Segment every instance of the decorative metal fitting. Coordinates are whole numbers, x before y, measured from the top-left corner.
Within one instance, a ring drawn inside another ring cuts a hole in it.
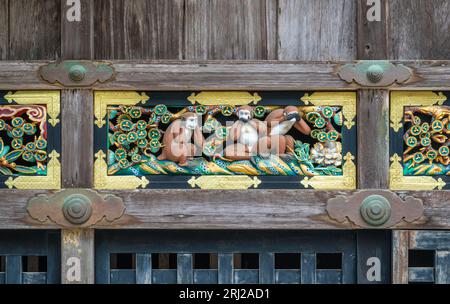
[[[378,60],[369,60],[365,61],[361,61],[355,64],[347,64],[341,67],[337,73],[341,79],[349,83],[355,82],[361,86],[374,87],[383,87],[391,85],[395,83],[402,84],[411,78],[412,74],[410,69],[401,64],[394,64],[388,61]]]
[[[82,224],[86,222],[90,218],[92,214],[92,208],[90,199],[84,195],[76,193],[68,196],[64,200],[62,208],[63,214],[66,220],[73,224]]]
[[[365,222],[373,226],[379,226],[387,222],[391,215],[391,207],[388,200],[384,197],[380,195],[370,195],[364,199],[360,207],[360,213]]]
[[[125,207],[121,198],[114,195],[101,195],[95,191],[88,189],[67,189],[59,191],[52,195],[41,194],[29,200],[27,207],[27,211],[31,218],[42,223],[50,221],[58,225],[65,227],[90,227],[102,221],[102,224],[111,223],[120,218],[124,213]]]
[[[350,195],[339,195],[328,200],[327,205],[327,211],[329,216],[333,219],[341,223],[348,221],[358,226],[366,228],[386,228],[399,225],[403,222],[411,223],[421,218],[424,211],[422,200],[409,196],[400,198],[396,193],[386,190],[361,190]]]
[[[103,83],[111,80],[114,78],[115,72],[111,63],[101,62],[96,62],[84,60],[69,60],[58,63],[51,63],[41,67],[39,71],[41,78],[51,84],[59,83],[64,86],[71,87],[82,87],[91,86],[97,82]]]

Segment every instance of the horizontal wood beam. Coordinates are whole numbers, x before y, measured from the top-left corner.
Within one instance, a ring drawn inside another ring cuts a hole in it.
[[[125,214],[111,225],[104,221],[97,224],[94,228],[115,229],[247,229],[358,229],[349,222],[339,223],[328,217],[326,209],[327,200],[338,195],[351,195],[352,191],[283,190],[264,190],[222,190],[145,190],[123,191],[101,191],[100,194],[114,194],[124,199]],[[61,228],[50,222],[40,223],[32,219],[26,212],[27,201],[38,194],[52,195],[53,191],[0,190],[0,229],[30,229],[43,228],[56,229]],[[421,219],[411,224],[404,222],[394,227],[396,229],[450,229],[450,191],[400,191],[396,194],[402,197],[409,195],[421,199],[425,207],[424,215]]]
[[[356,84],[349,84],[338,77],[337,72],[340,67],[348,62],[315,62],[253,61],[234,62],[226,61],[204,61],[200,62],[184,61],[111,61],[117,73],[115,80],[103,84],[97,83],[91,88],[104,90],[250,90],[354,90],[362,87]],[[393,61],[393,63],[401,63],[413,70],[413,76],[406,84],[389,86],[390,89],[397,89],[446,90],[450,89],[450,61]],[[39,67],[48,63],[43,61],[0,61],[0,90],[39,89],[58,89],[62,87],[55,85],[50,85],[40,78],[38,71]]]

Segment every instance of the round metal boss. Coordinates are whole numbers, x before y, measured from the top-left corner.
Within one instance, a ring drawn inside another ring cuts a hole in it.
[[[92,208],[90,199],[84,195],[80,194],[72,194],[65,198],[62,208],[63,214],[66,220],[73,224],[82,224],[89,220],[92,213]]]
[[[380,195],[371,195],[366,197],[361,204],[360,209],[360,213],[365,222],[373,226],[378,226],[382,225],[388,221],[391,215],[391,207],[389,201],[384,197]]]
[[[372,65],[370,65],[367,70],[367,77],[372,83],[376,83],[380,81],[382,79],[384,71],[382,67],[380,65],[374,64]]]
[[[87,72],[86,68],[81,65],[74,65],[70,67],[69,72],[69,78],[73,81],[78,82],[83,80]]]

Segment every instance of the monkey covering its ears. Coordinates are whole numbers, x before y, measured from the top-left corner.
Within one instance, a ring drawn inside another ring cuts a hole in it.
[[[182,115],[181,119],[178,119],[172,122],[164,133],[163,142],[163,147],[161,155],[157,157],[160,160],[169,160],[177,163],[181,166],[187,165],[187,159],[191,159],[195,156],[201,154],[205,141],[198,122],[198,117],[195,113],[187,112]],[[192,145],[191,141],[193,137],[194,142]]]

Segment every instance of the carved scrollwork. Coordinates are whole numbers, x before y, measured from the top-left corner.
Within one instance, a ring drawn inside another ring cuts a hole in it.
[[[399,224],[403,221],[411,223],[417,220],[423,215],[424,209],[423,204],[421,200],[410,196],[401,199],[397,194],[387,190],[361,190],[350,196],[340,195],[328,200],[327,205],[327,211],[329,216],[333,219],[339,222],[343,222],[347,220],[358,226],[366,228],[387,228]]]
[[[101,195],[92,190],[84,189],[65,189],[57,192],[51,196],[41,194],[33,198],[28,202],[27,211],[31,218],[42,223],[49,221],[53,222],[58,225],[65,227],[89,227],[94,225],[103,220],[107,222],[112,223],[123,215],[125,207],[121,198],[114,195]]]

